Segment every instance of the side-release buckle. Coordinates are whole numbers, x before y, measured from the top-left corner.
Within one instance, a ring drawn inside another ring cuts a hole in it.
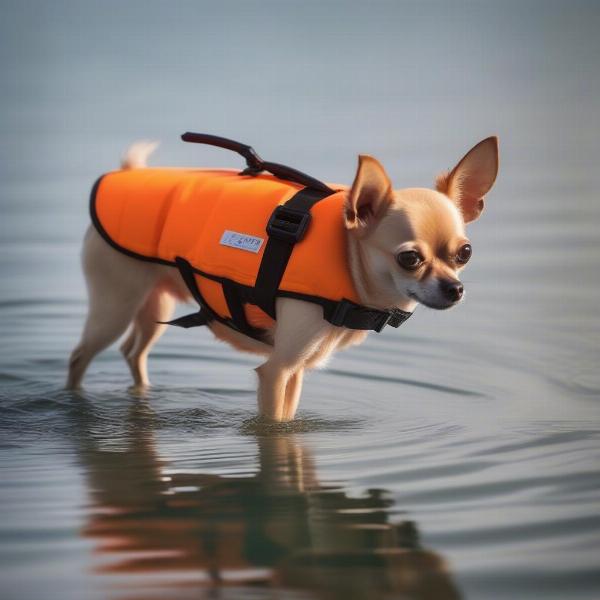
[[[344,299],[335,305],[335,308],[327,320],[333,325],[350,329],[369,330],[379,332],[387,325],[397,328],[406,320],[411,316],[411,313],[403,311],[399,309],[385,310],[369,309],[356,304],[348,300]]]
[[[349,311],[355,305],[351,302],[346,300],[342,300],[337,303],[333,312],[328,320],[332,325],[340,327],[344,326],[346,322],[346,318]]]
[[[267,224],[266,231],[270,237],[291,243],[297,243],[302,239],[309,225],[311,218],[310,212],[301,211],[286,207],[285,205],[279,205],[274,210]]]
[[[404,311],[400,309],[395,309],[391,311],[391,314],[387,324],[395,328],[397,328],[405,322],[412,314],[411,312]]]
[[[337,303],[337,304],[331,316],[328,320],[332,325],[353,329],[381,331],[389,321],[390,317],[390,313],[386,311],[371,310],[361,307],[350,301],[345,299]]]

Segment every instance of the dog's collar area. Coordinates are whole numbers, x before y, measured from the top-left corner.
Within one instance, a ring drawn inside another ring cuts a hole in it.
[[[413,313],[397,309],[392,309],[387,311],[367,308],[344,299],[336,304],[331,314],[324,313],[327,321],[334,325],[354,329],[372,330],[378,333],[387,325],[397,328],[410,317]]]

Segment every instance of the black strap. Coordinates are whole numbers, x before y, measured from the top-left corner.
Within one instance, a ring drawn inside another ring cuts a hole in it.
[[[264,341],[263,337],[264,331],[253,327],[247,322],[243,306],[246,299],[245,288],[230,281],[225,281],[221,283],[226,302],[232,319],[223,318],[212,310],[203,297],[196,282],[196,274],[191,264],[186,260],[180,257],[175,257],[175,263],[188,289],[200,307],[199,311],[178,318],[168,322],[160,322],[165,324],[188,328],[206,325],[215,320],[225,324],[235,330],[260,341]]]
[[[328,301],[323,302],[324,314],[324,318],[333,325],[343,327],[350,329],[365,330],[371,330],[379,332],[387,325],[397,328],[410,317],[412,313],[399,309],[381,310],[368,308],[345,299],[338,302]]]
[[[186,328],[203,326],[214,320],[217,316],[208,305],[201,294],[196,282],[194,271],[190,263],[186,260],[180,257],[175,257],[175,264],[179,271],[186,286],[199,306],[199,310],[195,313],[183,316],[167,322],[159,322],[161,323]]]
[[[175,257],[175,263],[188,289],[196,301],[200,306],[203,309],[207,312],[210,318],[214,318],[214,314],[203,298],[197,285],[193,268],[187,260],[181,257]]]
[[[183,316],[167,322],[162,321],[158,323],[176,326],[184,328],[189,328],[207,325],[211,320],[204,311],[200,310],[198,312]]]
[[[247,295],[245,292],[245,287],[239,285],[232,281],[228,280],[222,282],[222,288],[231,318],[238,331],[248,336],[262,341],[264,332],[263,330],[255,328],[248,323],[243,305],[247,302]]]
[[[304,188],[284,204],[277,207],[272,214],[267,225],[267,232],[269,236],[258,271],[252,301],[270,316],[275,319],[275,302],[281,281],[295,245],[302,239],[310,223],[311,217],[310,210],[317,202],[335,192],[331,190],[327,191]]]
[[[243,306],[251,299],[250,290],[246,287],[229,280],[222,281],[223,292],[232,319],[225,319],[213,312],[202,296],[196,282],[194,269],[187,260],[177,257],[175,262],[186,285],[200,307],[200,311],[163,323],[184,328],[190,328],[206,325],[215,319],[250,337],[264,342],[264,331],[253,327],[248,323]],[[334,301],[315,296],[310,296],[283,291],[280,296],[292,297],[320,304],[323,308],[324,319],[333,325],[356,330],[370,330],[379,332],[387,325],[397,328],[409,318],[412,313],[397,309],[385,310],[371,309],[348,300]]]

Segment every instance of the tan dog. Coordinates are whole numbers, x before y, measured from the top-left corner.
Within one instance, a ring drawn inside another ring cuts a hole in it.
[[[484,197],[493,185],[498,171],[498,138],[490,137],[479,143],[464,156],[453,170],[438,177],[436,184],[437,191],[422,188],[394,189],[382,165],[371,156],[361,156],[354,181],[347,193],[345,220],[349,265],[355,287],[363,305],[379,309],[397,308],[411,312],[418,303],[437,309],[449,308],[461,300],[464,289],[457,276],[470,257],[471,249],[464,225],[478,218],[483,208]],[[83,251],[83,264],[89,292],[89,311],[81,341],[72,353],[67,386],[74,389],[80,386],[85,370],[95,355],[116,340],[131,326],[122,348],[137,389],[148,386],[147,355],[166,327],[158,321],[169,321],[177,300],[189,300],[189,294],[178,271],[173,267],[136,260],[112,249],[91,226],[86,235]],[[256,369],[259,378],[258,403],[260,415],[276,421],[288,421],[294,418],[299,401],[304,371],[323,363],[333,351],[363,342],[368,332],[337,327],[325,322],[320,305],[281,296],[276,303],[277,320],[268,337],[272,344],[262,343],[237,332],[218,322],[208,324],[215,335],[238,349],[268,356],[267,360]],[[153,146],[136,145],[130,150],[123,163],[123,168],[142,168]]]

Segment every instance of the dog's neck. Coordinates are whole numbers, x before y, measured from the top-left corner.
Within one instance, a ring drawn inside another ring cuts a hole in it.
[[[355,236],[347,231],[347,242],[350,271],[356,291],[362,304],[371,307],[383,310],[397,308],[411,313],[415,308],[417,303],[412,299],[398,292],[391,278],[384,277],[378,274],[371,268],[365,247]]]

